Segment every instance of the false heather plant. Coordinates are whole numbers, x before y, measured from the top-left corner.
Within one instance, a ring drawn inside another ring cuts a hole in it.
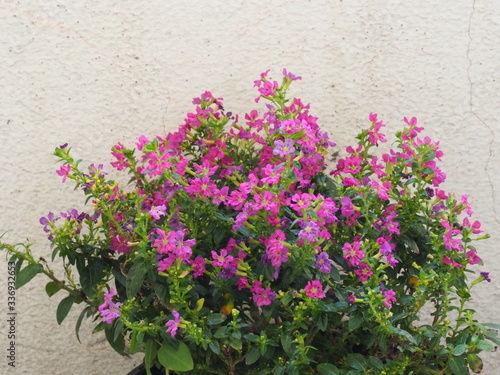
[[[46,288],[49,297],[62,289],[70,293],[60,301],[56,318],[60,324],[74,304],[86,304],[76,324],[77,337],[83,317],[92,317],[99,322],[94,331],[104,331],[111,346],[121,354],[143,352],[148,374],[154,366],[176,373],[207,374],[464,374],[481,371],[482,363],[478,353],[495,349],[497,325],[478,323],[470,306],[471,288],[483,280],[490,281],[487,272],[475,277],[471,266],[481,262],[474,241],[485,238],[480,222],[471,218],[472,210],[465,195],[458,197],[441,189],[446,176],[438,165],[443,155],[439,144],[423,134],[415,118],[404,119],[404,125],[395,132],[394,148],[383,151],[385,123],[371,112],[367,129],[361,131],[354,144],[330,171],[326,157],[334,145],[302,100],[286,98],[289,85],[300,78],[284,70],[282,84],[269,78],[266,70],[255,83],[259,97],[267,102],[264,112],[253,110],[241,118],[225,110],[222,99],[206,92],[192,101],[196,107],[176,132],[163,137],[141,136],[133,149],[118,143],[112,150],[114,173],[125,173],[130,182],[124,186],[113,180],[102,165],[82,166],[66,144],[54,150],[62,165],[56,173],[82,191],[91,205],[87,214],[72,210],[58,214],[50,213],[40,221],[52,245],[52,258],[63,258],[67,281],[58,280],[45,261],[36,261],[30,250],[3,244],[17,264],[19,287],[41,272],[51,279]]]

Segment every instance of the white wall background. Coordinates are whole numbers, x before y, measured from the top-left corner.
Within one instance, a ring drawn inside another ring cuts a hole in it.
[[[90,162],[107,162],[110,148],[118,141],[131,145],[139,135],[163,135],[182,122],[186,112],[192,110],[191,99],[207,89],[225,98],[226,109],[242,114],[254,107],[253,79],[269,67],[277,79],[283,67],[304,78],[291,89],[293,94],[312,104],[312,111],[343,151],[360,128],[367,125],[368,112],[377,112],[393,132],[401,126],[403,116],[416,116],[432,138],[439,139],[446,156],[442,167],[448,175],[447,188],[459,194],[468,194],[478,217],[493,239],[481,243],[480,254],[486,264],[479,269],[491,272],[493,283],[478,286],[474,305],[480,321],[500,321],[500,262],[496,245],[500,238],[500,96],[500,0],[415,0],[231,1],[31,0],[1,0],[0,5],[0,228],[8,242],[32,240],[37,256],[51,257],[38,219],[49,211],[59,212],[73,207],[80,195],[68,185],[61,185],[51,153],[55,146],[68,142],[76,155]],[[100,335],[90,335],[91,325],[81,327],[82,345],[74,336],[74,324],[79,313],[76,308],[59,327],[55,320],[55,311],[62,294],[48,299],[43,290],[46,281],[40,275],[33,284],[18,290],[17,360],[15,372],[6,367],[6,298],[2,288],[0,306],[0,372],[4,374],[124,374],[142,359],[123,359],[108,348]],[[500,353],[485,354],[485,374],[498,374]],[[3,255],[0,264],[1,285],[5,285],[7,268]]]

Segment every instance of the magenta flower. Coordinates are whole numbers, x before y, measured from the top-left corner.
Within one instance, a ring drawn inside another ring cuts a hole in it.
[[[384,298],[384,303],[385,305],[389,310],[392,306],[392,302],[396,302],[397,301],[395,297],[396,294],[394,290],[390,289],[383,292]]]
[[[284,245],[286,237],[284,233],[278,228],[270,237],[267,242],[266,251],[267,257],[271,262],[272,266],[279,268],[281,264],[286,262],[288,259],[288,248]]]
[[[71,171],[71,165],[62,165],[59,170],[56,171],[56,173],[60,176],[62,176],[62,182],[64,183],[66,180],[68,176]]]
[[[458,268],[463,267],[463,265],[453,260],[448,256],[444,256],[442,261],[446,264],[451,265],[454,267]]]
[[[347,197],[342,197],[341,200],[342,204],[341,208],[341,212],[343,216],[348,217],[353,216],[355,212],[355,208],[352,202],[351,198]]]
[[[276,297],[276,293],[272,291],[270,287],[264,288],[261,287],[262,283],[260,281],[256,281],[251,288],[251,292],[253,293],[253,299],[257,306],[263,306],[270,305],[275,297]]]
[[[180,315],[177,311],[172,311],[172,316],[173,314],[174,319],[167,321],[164,325],[168,327],[166,330],[167,333],[170,333],[171,337],[175,337],[178,329],[179,327],[179,323],[181,322]]]
[[[312,280],[314,281],[309,281],[304,289],[306,294],[309,298],[325,298],[325,296],[323,293],[323,288],[319,280]]]
[[[364,262],[360,262],[359,265],[359,269],[354,270],[354,274],[355,273],[358,275],[359,281],[364,282],[368,280],[368,279],[373,273],[369,265]]]
[[[352,245],[348,243],[345,243],[342,249],[344,253],[343,257],[349,266],[358,266],[365,255],[365,253],[361,248],[361,244],[359,241],[355,241]]]
[[[481,259],[477,254],[475,249],[470,249],[466,254],[466,258],[470,261],[468,262],[472,265],[479,263],[481,260]]]
[[[193,271],[193,277],[196,278],[201,276],[205,273],[206,269],[205,268],[206,262],[205,258],[201,257],[202,256],[197,256],[192,262],[191,260],[191,264]]]

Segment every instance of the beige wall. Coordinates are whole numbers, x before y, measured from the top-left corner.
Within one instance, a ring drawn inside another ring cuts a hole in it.
[[[368,112],[377,112],[393,131],[401,125],[403,116],[417,116],[431,137],[441,140],[449,189],[460,194],[469,194],[477,215],[493,238],[481,244],[480,253],[486,264],[479,269],[491,272],[492,283],[478,286],[475,305],[481,321],[500,321],[500,264],[497,247],[500,236],[500,98],[500,4],[498,0],[426,0],[220,1],[43,0],[2,0],[0,7],[0,228],[8,241],[34,240],[36,255],[51,257],[38,219],[50,210],[58,212],[71,208],[80,196],[70,185],[61,185],[51,153],[56,146],[68,141],[75,154],[90,162],[106,162],[110,147],[118,141],[130,144],[141,134],[152,136],[174,129],[191,109],[191,99],[207,89],[226,99],[226,109],[242,114],[254,106],[253,80],[263,71],[271,67],[276,78],[284,67],[304,78],[292,88],[293,94],[312,104],[312,111],[342,149],[352,142],[356,132],[367,123]],[[45,280],[40,276],[36,283],[18,291],[17,351],[16,374],[124,374],[141,358],[123,359],[107,348],[101,336],[90,336],[90,325],[82,328],[82,345],[74,336],[77,309],[58,327],[54,313],[62,294],[49,299],[44,295]],[[2,289],[0,303],[0,373],[11,373],[6,366],[6,299]],[[486,354],[486,374],[495,375],[500,364],[500,353]],[[7,267],[2,256],[0,266],[0,288],[4,288]]]

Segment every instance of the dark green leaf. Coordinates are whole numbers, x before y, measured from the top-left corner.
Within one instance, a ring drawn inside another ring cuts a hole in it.
[[[218,355],[219,353],[220,355],[220,345],[218,341],[214,341],[209,343],[209,346],[212,351],[213,352]]]
[[[362,371],[366,370],[367,364],[366,365],[366,360],[361,354],[357,353],[349,353],[347,357],[347,361],[351,368]]]
[[[48,296],[50,297],[62,289],[55,283],[56,282],[51,281],[46,284],[45,290]]]
[[[452,354],[455,356],[459,356],[463,354],[468,349],[468,345],[466,344],[459,344],[453,349]]]
[[[240,351],[242,348],[242,341],[240,340],[232,339],[229,344],[232,348],[238,351]]]
[[[91,306],[87,306],[81,313],[78,319],[76,324],[75,329],[76,336],[79,342],[81,343],[79,336],[79,332],[81,324],[85,315],[88,317],[91,313],[92,311]]]
[[[252,348],[247,354],[246,359],[245,361],[247,365],[250,365],[256,362],[260,357],[260,349],[257,347],[252,347]]]
[[[319,374],[324,375],[340,375],[339,369],[335,366],[332,364],[326,363],[322,363],[324,364],[319,364],[317,367]]]
[[[194,365],[193,360],[191,354],[187,345],[182,342],[178,342],[178,347],[176,348],[167,343],[163,343],[163,344],[158,351],[158,359],[161,364],[166,368],[170,370],[177,371],[189,371],[193,369]]]
[[[451,357],[448,363],[448,365],[453,375],[467,375],[467,368],[463,357]]]
[[[19,271],[16,276],[16,288],[20,288],[28,282],[34,277],[42,270],[42,266],[39,264],[29,264],[24,268]]]
[[[351,332],[355,330],[360,327],[364,320],[362,314],[357,311],[355,311],[350,315],[348,323],[348,330]]]
[[[292,339],[290,335],[286,333],[283,333],[281,336],[281,342],[283,349],[287,352],[289,351],[291,347]]]
[[[407,340],[416,345],[417,345],[417,341],[416,340],[410,333],[406,331],[391,325],[388,326],[388,327],[391,331],[400,336],[402,336]]]
[[[59,324],[63,323],[62,322],[66,317],[75,301],[76,297],[72,295],[70,295],[61,300],[57,308],[56,315],[56,319],[58,323]]]
[[[144,357],[144,363],[145,367],[148,372],[148,375],[150,375],[150,369],[154,363],[157,353],[157,346],[156,342],[152,339],[151,339],[146,342],[145,346]]]
[[[381,371],[383,369],[384,365],[382,361],[378,358],[370,355],[369,360],[372,366],[373,367],[377,370]]]
[[[140,289],[143,283],[145,275],[148,270],[148,268],[144,262],[138,262],[133,265],[130,269],[127,276],[126,285],[126,289],[127,299],[131,299],[136,296],[137,293]]]
[[[477,348],[482,351],[493,351],[494,349],[493,343],[492,345],[491,342],[483,340],[479,340],[476,345]]]
[[[108,341],[111,346],[115,351],[121,355],[124,355],[125,344],[124,339],[122,335],[118,335],[118,337],[115,337],[115,330],[116,326],[115,325],[109,326],[109,323],[108,326],[105,330],[105,334]]]
[[[210,314],[207,318],[207,323],[210,325],[216,325],[221,323],[225,321],[226,320],[226,316],[224,314],[216,313],[212,313],[214,314]]]

